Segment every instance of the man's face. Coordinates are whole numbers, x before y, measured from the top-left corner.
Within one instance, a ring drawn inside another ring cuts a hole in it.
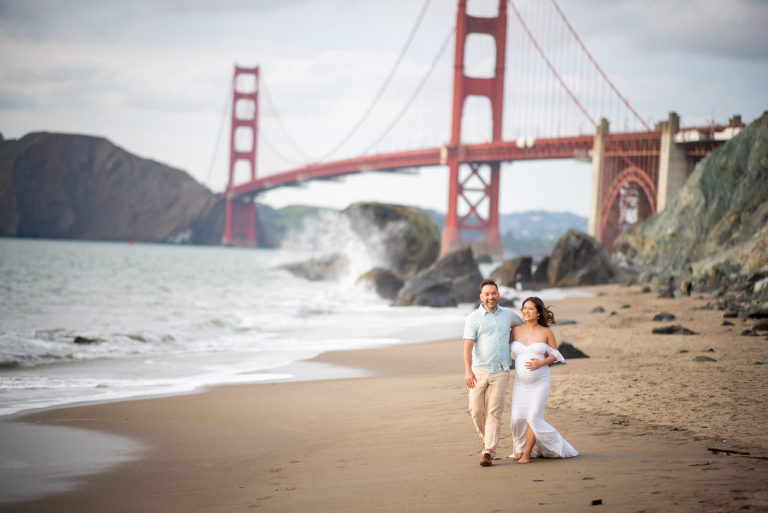
[[[486,285],[482,287],[481,292],[479,297],[484,307],[488,311],[496,311],[499,296],[498,288],[493,285]]]

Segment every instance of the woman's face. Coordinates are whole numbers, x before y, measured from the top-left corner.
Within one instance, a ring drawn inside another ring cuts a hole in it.
[[[536,305],[531,301],[527,301],[522,305],[521,312],[524,321],[528,322],[529,321],[535,321],[538,317],[538,311]]]

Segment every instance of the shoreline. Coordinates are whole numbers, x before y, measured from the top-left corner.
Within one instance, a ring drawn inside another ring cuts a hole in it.
[[[709,454],[708,447],[744,450],[756,455],[768,455],[766,366],[752,364],[768,356],[763,337],[742,337],[739,330],[720,326],[722,314],[716,310],[693,310],[711,301],[706,298],[658,299],[635,288],[612,285],[589,288],[597,295],[555,301],[557,318],[576,320],[576,324],[554,328],[559,342],[568,341],[591,356],[552,368],[553,386],[544,416],[582,455],[570,460],[536,460],[530,465],[517,465],[503,457],[511,446],[508,424],[504,427],[497,461],[489,470],[478,466],[479,442],[468,418],[459,337],[454,340],[322,353],[308,362],[361,369],[372,375],[314,381],[293,381],[216,386],[197,393],[59,408],[18,415],[18,421],[47,426],[65,426],[95,430],[139,441],[147,451],[138,458],[83,478],[80,488],[26,502],[0,505],[0,511],[237,511],[262,507],[269,511],[319,510],[324,511],[431,511],[536,507],[544,511],[587,511],[598,498],[609,511],[726,511],[742,507],[768,508],[768,461]],[[662,310],[676,313],[678,322],[700,333],[696,336],[650,335],[651,317]],[[694,362],[693,356],[712,355],[717,362]],[[588,313],[598,304],[606,309],[601,315]]]
[[[199,393],[211,387],[299,380],[308,380],[363,376],[350,367],[334,369],[314,358],[323,353],[349,349],[330,349],[310,347],[295,353],[289,351],[284,355],[288,363],[271,363],[278,366],[257,365],[249,370],[231,370],[217,376],[209,376],[202,368],[213,364],[225,367],[237,367],[240,362],[253,360],[254,355],[248,351],[154,354],[72,360],[8,370],[17,373],[19,378],[35,378],[56,380],[83,377],[88,381],[106,381],[103,386],[86,385],[84,390],[61,388],[56,397],[22,396],[0,401],[0,420],[50,409],[120,401]],[[432,335],[421,325],[370,344],[365,344],[357,348],[361,350],[423,343],[445,338],[448,331],[452,334],[460,331],[463,317],[475,306],[470,303],[457,305],[461,312],[451,314],[451,319],[456,322],[455,329],[448,330],[444,327]],[[564,289],[555,287],[537,291],[521,291],[526,294],[535,293],[554,297],[560,300],[562,296],[579,297],[589,293],[580,288]],[[119,384],[115,387],[108,381],[116,377],[125,382],[138,379],[133,387]],[[153,372],[152,367],[169,369],[175,366],[177,374],[166,375]],[[136,373],[148,360],[151,364],[147,374]],[[162,384],[143,383],[142,379],[152,381],[167,381]],[[520,296],[520,291],[508,291],[514,296]],[[438,312],[456,309],[429,309]]]

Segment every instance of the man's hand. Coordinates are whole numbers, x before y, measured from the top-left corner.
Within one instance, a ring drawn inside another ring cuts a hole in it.
[[[477,382],[476,376],[474,374],[471,370],[467,370],[469,371],[465,371],[465,382],[467,386],[471,389],[474,388]]]

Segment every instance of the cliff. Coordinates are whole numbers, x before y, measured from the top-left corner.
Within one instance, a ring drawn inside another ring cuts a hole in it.
[[[716,274],[749,277],[748,281],[753,281],[768,273],[768,111],[731,140],[702,160],[666,209],[645,221],[630,228],[617,239],[616,248],[618,256],[634,263],[674,274],[687,274],[695,281]]]
[[[211,192],[184,172],[153,161],[132,155],[103,138],[70,134],[32,133],[18,140],[0,141],[0,235],[5,236],[138,241],[157,242],[182,238],[194,239],[192,226],[197,226],[201,232],[210,231],[208,216],[221,217],[215,213],[217,200]]]

